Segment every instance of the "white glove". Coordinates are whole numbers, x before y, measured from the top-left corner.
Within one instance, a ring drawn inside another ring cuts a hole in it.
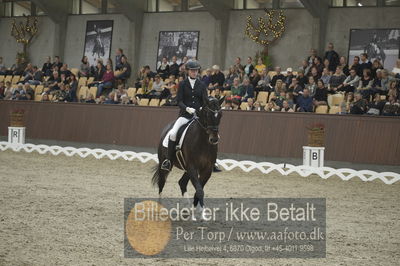
[[[188,112],[190,114],[194,114],[196,110],[195,109],[190,107],[186,107],[186,112]]]

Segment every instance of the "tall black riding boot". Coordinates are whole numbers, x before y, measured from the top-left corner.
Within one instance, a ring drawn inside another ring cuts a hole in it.
[[[176,142],[169,139],[168,144],[168,148],[167,157],[163,162],[161,166],[161,168],[162,170],[171,171],[172,167],[173,157],[174,159],[175,154]]]

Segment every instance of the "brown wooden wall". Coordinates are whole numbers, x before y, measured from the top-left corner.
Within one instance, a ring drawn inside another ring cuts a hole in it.
[[[329,115],[296,113],[275,113],[240,111],[224,111],[220,129],[221,140],[219,146],[219,151],[227,153],[233,153],[272,157],[279,157],[302,158],[302,146],[307,144],[307,133],[305,127],[315,123],[323,123],[326,128],[325,158],[328,160],[367,163],[400,165],[400,118],[390,117],[385,117]],[[175,107],[149,107],[62,103],[23,102],[13,101],[0,101],[0,135],[6,136],[9,123],[9,114],[14,109],[21,108],[26,111],[25,120],[27,138],[127,145],[141,147],[157,147],[162,128],[169,122],[176,118],[178,111]]]

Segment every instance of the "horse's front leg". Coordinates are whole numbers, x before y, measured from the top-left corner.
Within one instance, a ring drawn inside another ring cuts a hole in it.
[[[190,180],[194,187],[196,191],[194,197],[194,201],[193,203],[196,208],[197,206],[197,205],[200,201],[200,207],[202,207],[203,209],[204,203],[204,194],[203,187],[198,176],[198,170],[193,168],[188,170],[188,174],[190,178]]]

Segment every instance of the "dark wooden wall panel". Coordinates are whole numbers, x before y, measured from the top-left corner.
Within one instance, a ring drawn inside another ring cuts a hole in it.
[[[326,146],[325,159],[330,160],[367,163],[400,165],[400,117],[386,117],[326,115],[297,113],[276,113],[233,111],[224,111],[220,129],[221,141],[218,149],[222,152],[274,157],[302,157],[302,146],[307,144],[307,134],[306,127],[314,123],[323,123],[326,128]],[[0,101],[0,134],[6,136],[9,123],[9,114],[14,109],[21,108],[26,111],[25,120],[28,138],[126,145],[144,147],[156,147],[162,130],[168,123],[176,118],[178,112],[177,108],[137,107],[130,106],[53,103],[6,101]]]

